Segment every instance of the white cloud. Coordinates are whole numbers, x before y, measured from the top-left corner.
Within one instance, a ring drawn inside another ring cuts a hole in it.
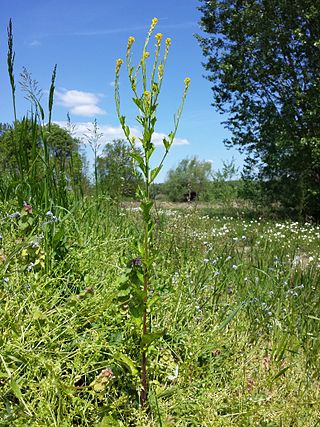
[[[93,117],[93,116],[107,114],[102,108],[97,105],[100,101],[101,95],[90,92],[87,92],[75,90],[56,90],[55,94],[58,104],[68,108],[72,114],[80,116]]]
[[[85,116],[92,116],[105,114],[105,111],[100,108],[99,106],[91,104],[84,104],[86,105],[82,105],[74,106],[71,110],[71,111],[74,115]]]
[[[139,26],[134,26],[130,28],[126,27],[110,28],[105,28],[73,32],[72,35],[79,36],[91,36],[110,35],[122,33],[131,33],[137,31],[144,31],[149,29],[149,25],[141,25]],[[158,29],[183,29],[193,27],[197,27],[197,21],[189,21],[174,23],[162,23],[163,20],[167,20],[169,18],[164,18],[159,20]]]
[[[167,137],[168,136],[164,133],[160,133],[156,132],[153,135],[153,142],[156,146],[164,144],[163,143],[163,138]],[[187,139],[183,138],[175,138],[174,141],[174,145],[188,145],[189,143],[189,141]]]
[[[41,42],[38,40],[34,40],[29,43],[27,44],[31,47],[36,47],[41,46]]]
[[[121,126],[102,125],[98,125],[98,132],[102,135],[100,141],[101,150],[105,144],[110,142],[115,139],[125,139],[125,137]],[[93,124],[90,122],[77,122],[72,124],[74,125],[73,135],[81,140],[85,143],[86,139],[85,136],[88,135],[93,128]],[[165,133],[155,132],[153,135],[153,143],[157,146],[163,146],[163,138],[167,136]],[[176,145],[188,145],[189,141],[184,138],[175,138],[173,144]],[[137,138],[142,137],[140,130],[134,127],[130,127],[130,133]],[[68,123],[61,121],[56,123],[65,128]],[[137,139],[137,144],[141,145],[140,141]]]

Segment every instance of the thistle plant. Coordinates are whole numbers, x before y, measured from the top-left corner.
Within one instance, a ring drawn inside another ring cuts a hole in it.
[[[176,134],[191,78],[185,78],[181,103],[174,117],[174,124],[173,129],[163,140],[164,155],[156,167],[151,168],[151,159],[155,149],[155,145],[152,139],[157,119],[158,100],[163,80],[165,68],[171,42],[170,38],[165,39],[164,54],[161,48],[163,36],[160,32],[155,35],[155,46],[153,62],[150,66],[151,73],[147,73],[147,64],[151,55],[148,49],[150,40],[158,20],[154,17],[149,30],[143,48],[141,57],[137,66],[132,66],[132,46],[135,41],[133,36],[129,36],[126,52],[126,65],[134,102],[138,110],[137,121],[142,128],[141,137],[138,138],[142,147],[141,155],[136,148],[136,137],[132,135],[125,116],[121,114],[120,103],[119,80],[120,70],[123,63],[122,58],[116,61],[115,96],[116,108],[119,120],[126,138],[131,146],[130,156],[141,171],[145,182],[138,188],[137,197],[140,203],[140,208],[144,225],[141,240],[137,245],[139,256],[131,264],[133,271],[128,276],[128,280],[122,284],[122,293],[128,297],[130,312],[139,328],[141,351],[141,382],[140,403],[143,408],[146,404],[148,393],[147,362],[148,346],[163,335],[161,331],[154,331],[151,324],[153,300],[152,294],[154,290],[152,286],[154,277],[152,264],[154,260],[153,250],[153,234],[155,223],[152,214],[153,201],[151,197],[150,189],[161,169],[173,143]]]

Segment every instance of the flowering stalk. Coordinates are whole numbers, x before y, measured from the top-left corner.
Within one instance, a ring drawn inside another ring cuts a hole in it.
[[[142,155],[136,149],[136,138],[131,134],[130,129],[126,122],[125,116],[121,115],[120,104],[119,81],[120,70],[123,63],[122,58],[116,61],[115,96],[116,108],[119,120],[126,138],[131,146],[131,157],[140,169],[144,177],[144,184],[138,188],[137,194],[144,223],[144,230],[142,241],[138,244],[142,265],[142,274],[138,275],[140,282],[139,289],[135,283],[127,283],[130,290],[130,298],[135,310],[131,313],[134,317],[137,325],[137,307],[141,307],[140,313],[141,353],[141,386],[140,401],[142,408],[146,405],[148,393],[147,368],[147,354],[148,346],[154,341],[162,336],[162,332],[153,331],[148,313],[151,311],[150,284],[153,278],[151,256],[151,250],[153,238],[154,221],[151,214],[153,203],[150,192],[151,186],[162,168],[165,159],[174,141],[190,82],[189,78],[184,79],[184,89],[180,106],[174,118],[174,129],[163,140],[164,153],[158,165],[152,169],[150,165],[150,161],[155,148],[152,138],[155,128],[157,117],[158,98],[163,80],[165,66],[171,42],[170,37],[165,40],[164,54],[160,60],[162,33],[155,34],[155,50],[151,74],[148,79],[146,62],[150,56],[148,49],[149,42],[157,22],[157,18],[153,18],[152,22],[144,44],[140,61],[135,68],[131,63],[131,48],[135,41],[134,37],[129,37],[127,45],[126,56],[127,71],[133,95],[133,101],[139,110],[136,119],[142,128],[142,136],[138,138],[142,146]],[[141,84],[138,89],[138,78],[141,74]]]

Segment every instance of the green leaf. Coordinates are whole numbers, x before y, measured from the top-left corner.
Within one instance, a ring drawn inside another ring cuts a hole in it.
[[[21,390],[19,386],[15,380],[13,379],[11,379],[10,382],[10,386],[12,391],[16,397],[18,399],[22,401],[23,401],[23,398]]]
[[[153,201],[144,201],[140,203],[140,208],[143,214],[144,219],[146,223],[149,223],[151,217],[150,216],[150,211],[153,206]]]
[[[320,318],[312,315],[307,315],[308,318],[315,320],[320,321]]]
[[[141,111],[143,108],[143,103],[141,99],[137,98],[132,98],[133,101],[137,106]]]
[[[133,317],[135,321],[138,320],[138,324],[142,324],[142,320],[145,308],[144,304],[140,302],[141,303],[136,303],[132,301],[129,305],[129,309],[130,313]]]
[[[150,178],[150,183],[152,183],[157,176],[158,174],[161,170],[161,166],[159,166],[157,167],[152,170],[151,169]]]
[[[144,276],[141,272],[137,271],[136,273],[137,277],[142,285],[144,282]]]
[[[149,309],[153,307],[159,300],[159,296],[158,295],[154,295],[150,298],[148,298],[147,305],[147,306]]]
[[[136,160],[140,168],[144,175],[146,175],[146,170],[143,157],[138,154],[135,152],[130,152],[130,156],[135,160]]]
[[[136,116],[136,118],[137,122],[141,124],[143,127],[146,119],[142,116],[138,116],[140,115]]]
[[[165,399],[170,397],[176,393],[179,389],[177,386],[172,386],[174,387],[171,387],[162,391],[159,393],[157,395],[158,398],[163,398]]]
[[[102,420],[97,425],[97,427],[118,427],[122,426],[122,423],[121,423],[110,415],[105,415]]]
[[[163,143],[166,150],[167,151],[169,150],[170,146],[170,142],[165,138],[163,138]]]
[[[44,111],[39,101],[37,101],[38,109],[39,107],[40,114],[42,121],[44,120],[45,116]]]
[[[274,381],[281,376],[284,375],[287,370],[293,366],[294,365],[290,365],[280,370],[272,379],[272,381]]]
[[[164,331],[156,331],[158,332],[147,333],[149,334],[144,334],[142,337],[142,345],[148,347],[151,343],[160,338],[164,335]]]
[[[130,130],[129,126],[125,125],[124,128],[124,132],[127,138],[129,138],[130,134]]]
[[[221,330],[225,328],[233,319],[236,316],[240,310],[244,305],[244,304],[245,303],[241,302],[226,318],[221,324],[218,329]]]
[[[145,128],[143,134],[143,140],[146,145],[149,143],[150,143],[151,137],[151,131],[147,128]]]
[[[114,354],[114,356],[115,360],[124,365],[130,372],[133,376],[136,376],[138,373],[138,371],[133,360],[124,354],[119,352],[118,352]]]

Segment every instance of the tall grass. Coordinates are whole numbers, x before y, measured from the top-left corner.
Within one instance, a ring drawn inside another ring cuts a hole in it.
[[[166,333],[149,350],[149,414],[142,411],[136,398],[135,388],[140,386],[136,372],[130,361],[139,357],[139,348],[125,307],[119,307],[115,299],[127,259],[133,256],[132,240],[138,238],[142,223],[136,210],[114,208],[100,198],[98,210],[94,202],[76,206],[55,225],[57,233],[64,232],[64,246],[54,248],[53,268],[49,274],[44,274],[41,261],[45,249],[40,238],[38,248],[33,246],[43,229],[42,221],[48,221],[38,210],[24,217],[33,219],[32,227],[26,231],[21,226],[22,218],[6,217],[7,207],[2,206],[1,253],[7,257],[1,264],[1,305],[0,309],[1,341],[0,419],[4,425],[146,425],[178,425],[225,426],[254,425],[316,425],[320,415],[319,397],[319,292],[319,226],[242,221],[230,218],[210,218],[199,211],[160,211],[154,286],[157,299],[152,317],[153,327]]]

